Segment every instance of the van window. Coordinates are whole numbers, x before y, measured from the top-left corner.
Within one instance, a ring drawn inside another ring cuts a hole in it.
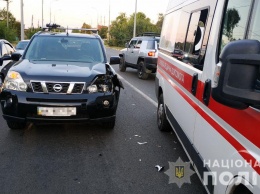
[[[220,42],[221,47],[220,50],[222,50],[225,45],[232,41],[244,39],[246,38],[247,26],[249,20],[252,3],[252,0],[246,0],[248,1],[242,0],[229,0],[225,13],[224,18],[224,22],[222,28],[222,33],[221,44]],[[256,29],[257,27],[259,31],[259,20],[257,25],[257,23],[255,23]],[[255,14],[258,14],[258,19],[259,17],[259,12]]]
[[[205,28],[208,14],[208,9],[207,9],[192,13],[188,29],[186,41],[184,49],[184,56],[183,61],[201,70],[202,70],[203,66],[205,50],[205,47],[202,47],[203,40],[205,32]]]
[[[162,35],[160,43],[160,48],[161,48],[167,51],[172,52],[174,49],[175,38],[176,36],[179,24],[180,16],[180,14],[181,12],[176,11],[178,12],[174,12],[167,15],[165,17],[162,30]]]
[[[260,24],[259,26],[260,20],[260,1],[255,1],[255,5],[253,7],[256,9],[253,12],[253,13],[251,21],[251,25],[249,31],[248,38],[251,39],[255,39],[259,41],[260,41]]]

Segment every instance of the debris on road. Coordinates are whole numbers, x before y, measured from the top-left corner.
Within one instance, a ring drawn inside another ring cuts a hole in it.
[[[147,144],[147,142],[136,142],[140,145]]]
[[[157,168],[158,172],[162,171],[164,167],[162,166],[156,165],[155,168]]]

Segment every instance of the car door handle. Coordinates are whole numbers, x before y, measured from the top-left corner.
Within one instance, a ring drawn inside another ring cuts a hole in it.
[[[198,73],[194,73],[193,75],[192,82],[191,91],[194,96],[196,96],[197,87],[198,83]]]
[[[211,80],[209,79],[208,78],[205,82],[204,90],[203,95],[203,101],[206,106],[208,106],[210,98],[211,90]]]

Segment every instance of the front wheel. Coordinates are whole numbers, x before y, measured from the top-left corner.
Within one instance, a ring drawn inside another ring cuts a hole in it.
[[[157,116],[157,124],[160,131],[171,131],[171,127],[166,117],[164,102],[163,98],[163,94],[162,93],[159,97],[158,101]]]
[[[15,130],[24,129],[26,125],[26,122],[19,122],[7,121],[7,124],[10,129]]]
[[[145,79],[143,80],[147,79],[149,74],[147,73],[146,72],[144,64],[143,60],[142,62],[141,60],[138,64],[138,70],[137,68],[138,72],[138,78],[141,79]]]
[[[120,57],[120,60],[119,69],[121,72],[125,72],[126,71],[126,67],[124,57]]]

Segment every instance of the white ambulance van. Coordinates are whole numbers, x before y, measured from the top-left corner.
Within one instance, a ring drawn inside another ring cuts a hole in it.
[[[249,193],[260,194],[260,0],[170,0],[165,16],[161,34],[156,79],[156,93],[158,100],[157,118],[158,126],[161,131],[174,130],[183,146],[190,160],[208,193],[231,194]]]

